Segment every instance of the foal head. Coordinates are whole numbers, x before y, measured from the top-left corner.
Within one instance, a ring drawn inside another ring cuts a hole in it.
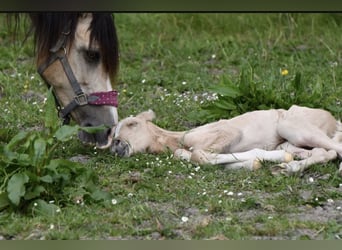
[[[70,115],[80,126],[96,126],[104,124],[109,127],[107,130],[93,134],[89,134],[83,131],[79,135],[81,140],[88,143],[97,143],[100,147],[110,146],[110,139],[111,129],[118,121],[117,109],[115,104],[116,100],[112,91],[112,81],[117,73],[118,65],[118,42],[113,18],[111,14],[99,13],[90,14],[70,13],[39,13],[37,14],[30,14],[35,34],[35,40],[37,52],[37,61],[38,69],[44,79],[52,88],[58,102],[62,108],[62,112],[65,119]],[[105,96],[107,101],[100,102],[100,106],[95,102],[91,103],[89,99],[92,93],[100,94],[97,96]],[[61,59],[64,55],[65,62],[70,66],[65,66]],[[75,104],[70,109],[66,107],[73,102]],[[75,93],[77,87],[80,93]],[[108,100],[113,97],[115,100]],[[72,84],[73,79],[76,84]],[[65,114],[63,114],[64,107]]]
[[[115,128],[115,134],[113,143],[111,147],[111,151],[118,155],[122,157],[128,157],[136,153],[142,152],[146,152],[150,146],[154,143],[154,137],[150,126],[148,126],[149,122],[155,118],[155,113],[151,110],[140,113],[136,117],[131,116],[121,120]]]

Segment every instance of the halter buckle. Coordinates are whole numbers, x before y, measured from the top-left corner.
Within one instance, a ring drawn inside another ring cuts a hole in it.
[[[87,94],[82,93],[78,95],[74,97],[74,98],[76,102],[79,106],[83,106],[88,104],[88,99],[86,95]]]

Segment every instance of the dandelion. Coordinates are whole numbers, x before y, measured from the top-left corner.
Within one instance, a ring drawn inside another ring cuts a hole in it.
[[[146,79],[144,79],[140,82],[145,83],[146,81]]]
[[[238,196],[242,196],[243,195],[240,191],[237,195]]]
[[[311,183],[315,182],[314,181],[314,180],[311,176],[309,179],[310,184]]]
[[[52,230],[55,228],[54,224],[50,224],[50,225],[49,229]]]
[[[61,209],[59,207],[57,210],[56,208],[56,213],[60,213],[61,211]]]
[[[181,219],[182,222],[185,223],[189,220],[189,218],[185,216],[182,216]]]
[[[183,80],[182,85],[186,85],[187,83],[188,82],[184,81]]]
[[[226,194],[229,196],[233,196],[235,194],[231,191],[230,191]]]
[[[117,204],[117,200],[116,199],[112,199],[111,202],[114,206],[115,205]]]
[[[128,196],[129,197],[133,197],[133,193],[128,193],[127,197]]]
[[[216,55],[214,54],[212,54],[211,58],[214,59],[216,58]]]
[[[36,207],[39,205],[36,203],[32,204]]]
[[[287,69],[282,69],[281,71],[281,75],[284,76],[288,75],[288,73],[289,73]]]

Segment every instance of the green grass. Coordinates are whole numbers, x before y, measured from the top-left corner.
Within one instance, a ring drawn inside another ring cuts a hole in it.
[[[127,159],[121,159],[106,152],[82,145],[76,138],[56,151],[56,157],[68,158],[78,155],[90,157],[84,165],[95,170],[99,177],[99,187],[113,194],[113,203],[107,204],[86,201],[83,205],[71,202],[65,204],[55,217],[34,216],[5,210],[0,212],[0,237],[19,239],[211,239],[219,238],[240,239],[342,239],[341,211],[337,208],[342,206],[341,177],[337,175],[338,161],[313,167],[300,176],[273,176],[268,167],[272,164],[268,163],[258,171],[227,171],[217,166],[198,166],[174,160],[169,153],[161,155],[140,155]],[[115,14],[120,44],[120,73],[117,79],[116,87],[119,92],[119,114],[121,118],[152,108],[157,114],[156,124],[166,128],[176,130],[186,129],[202,123],[198,116],[212,95],[208,89],[216,86],[225,78],[234,83],[239,81],[241,72],[253,71],[252,79],[254,84],[261,84],[277,90],[295,79],[296,74],[301,73],[301,82],[310,97],[310,89],[321,85],[321,94],[314,97],[313,103],[328,107],[337,118],[341,118],[342,45],[341,41],[342,17],[337,14],[282,14]],[[43,125],[44,96],[48,95],[46,88],[36,72],[31,36],[23,45],[24,31],[15,39],[5,25],[0,25],[0,128],[12,128],[14,134],[21,130],[40,129]],[[287,69],[289,73],[285,76],[281,75],[281,69]],[[0,22],[5,23],[5,14],[0,14]],[[291,104],[291,100],[283,100],[287,104]],[[72,200],[78,197],[66,197]]]

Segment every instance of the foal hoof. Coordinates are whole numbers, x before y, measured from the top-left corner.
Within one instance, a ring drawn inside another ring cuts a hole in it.
[[[174,156],[175,157],[178,159],[189,161],[190,161],[191,155],[192,154],[188,151],[183,149],[177,149],[176,151],[175,149]]]
[[[262,166],[262,164],[260,160],[259,159],[255,159],[253,162],[252,166],[252,170],[257,170],[261,168]]]
[[[287,167],[288,167],[287,163],[281,163],[279,164],[278,164],[271,166],[271,171],[272,175],[278,175],[282,174],[284,175],[288,175],[288,172]]]
[[[292,175],[301,171],[300,167],[299,166],[295,164],[285,163],[282,163],[278,164],[271,166],[271,171],[273,175],[278,175],[280,174],[288,176]],[[295,163],[295,161],[291,161],[291,163]]]

